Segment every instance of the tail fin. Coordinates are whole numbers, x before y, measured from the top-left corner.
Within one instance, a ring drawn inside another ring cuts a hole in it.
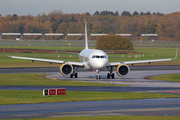
[[[85,49],[88,49],[88,42],[87,35],[87,31],[86,20],[85,23]]]

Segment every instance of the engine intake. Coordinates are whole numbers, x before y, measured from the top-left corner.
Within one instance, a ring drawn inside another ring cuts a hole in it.
[[[63,76],[67,76],[72,74],[73,72],[73,66],[70,64],[65,63],[61,65],[60,68],[60,72]]]
[[[116,72],[119,76],[124,77],[128,76],[129,72],[130,72],[130,68],[125,64],[121,64],[117,66],[116,71]]]

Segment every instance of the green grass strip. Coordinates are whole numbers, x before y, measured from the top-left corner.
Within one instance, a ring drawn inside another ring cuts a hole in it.
[[[156,80],[165,81],[169,81],[180,82],[180,74],[176,73],[178,74],[170,74],[160,75],[152,76],[151,79]]]
[[[40,103],[46,103],[63,102],[67,102],[86,101],[95,101],[114,100],[125,100],[138,99],[142,99],[161,98],[179,98],[180,96],[180,95],[178,95],[170,94],[168,97],[168,94],[152,93],[148,93],[126,92],[96,92],[78,91],[67,91],[66,95],[56,96],[43,96],[43,92],[41,91],[28,91],[22,90],[24,91],[12,90],[0,90],[0,105],[15,104],[21,104]],[[84,101],[83,99],[84,97]]]

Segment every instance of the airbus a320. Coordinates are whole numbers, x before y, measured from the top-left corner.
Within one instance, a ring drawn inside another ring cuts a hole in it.
[[[79,55],[79,61],[81,62],[76,62],[66,61],[56,60],[46,59],[36,58],[24,57],[5,55],[12,58],[20,59],[31,60],[33,61],[31,62],[38,61],[53,63],[57,63],[61,64],[60,67],[60,73],[64,76],[70,76],[72,79],[73,77],[77,78],[78,76],[77,72],[76,72],[78,68],[83,68],[86,70],[96,70],[97,73],[96,78],[96,79],[100,79],[100,77],[99,72],[104,69],[107,68],[109,72],[108,74],[107,72],[107,76],[108,80],[110,78],[114,79],[115,78],[115,74],[113,72],[113,67],[116,67],[116,73],[121,77],[127,77],[130,72],[129,64],[146,63],[156,62],[165,61],[171,61],[171,60],[176,58],[177,57],[177,50],[176,52],[176,56],[175,58],[163,59],[146,60],[132,61],[113,62],[108,62],[108,57],[106,53],[104,51],[95,49],[89,49],[88,46],[87,31],[86,20],[85,23],[85,49],[83,50],[79,53],[71,53]],[[68,52],[67,52],[65,53],[70,53]]]

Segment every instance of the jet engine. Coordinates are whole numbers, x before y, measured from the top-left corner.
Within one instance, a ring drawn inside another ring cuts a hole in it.
[[[60,72],[63,76],[67,76],[72,74],[73,72],[73,66],[70,64],[65,63],[61,65],[60,68]]]
[[[125,64],[121,64],[119,65],[118,65],[116,69],[116,73],[121,77],[125,77],[128,76],[129,72],[130,72],[130,68]]]

